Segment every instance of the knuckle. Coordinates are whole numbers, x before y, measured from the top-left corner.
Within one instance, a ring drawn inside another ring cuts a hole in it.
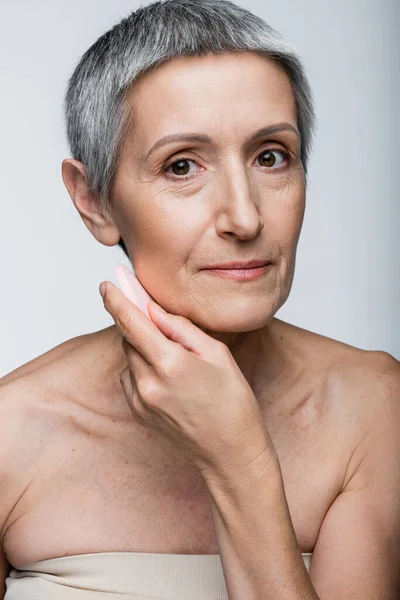
[[[115,320],[118,327],[121,331],[123,335],[127,334],[132,328],[132,316],[130,312],[128,311],[121,311],[115,316]]]
[[[226,344],[220,341],[217,341],[217,345],[218,351],[221,355],[227,358],[231,356],[231,353],[229,349],[226,345]]]
[[[155,380],[147,378],[141,378],[137,383],[137,388],[139,393],[141,397],[146,403],[150,404],[154,401],[158,400],[160,396],[160,390],[159,386]]]
[[[162,375],[167,378],[171,378],[175,376],[180,371],[182,363],[182,347],[177,345],[178,346],[170,348],[166,354],[162,357],[159,363],[160,369]]]
[[[180,324],[184,325],[188,323],[192,323],[187,318],[181,315],[175,315],[175,318],[178,319],[178,323],[182,323]]]

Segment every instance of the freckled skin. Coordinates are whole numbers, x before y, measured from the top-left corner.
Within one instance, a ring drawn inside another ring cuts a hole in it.
[[[359,394],[370,394],[370,377],[360,390],[360,365],[366,362],[362,351],[279,320],[274,315],[285,302],[292,286],[297,246],[305,209],[305,179],[299,155],[300,141],[294,132],[282,131],[250,143],[249,136],[262,127],[285,122],[298,127],[294,97],[285,71],[274,62],[253,54],[182,58],[165,64],[140,79],[128,98],[137,113],[123,144],[107,213],[102,215],[85,182],[83,164],[70,158],[63,161],[62,178],[87,228],[100,243],[112,247],[123,237],[139,280],[158,303],[171,313],[183,315],[212,337],[225,343],[255,394],[279,458],[293,524],[301,551],[312,551],[324,516],[337,494],[355,444],[354,424],[360,421]],[[18,406],[18,432],[18,464],[12,467],[16,476],[8,487],[10,512],[3,531],[3,548],[10,562],[17,565],[62,555],[114,551],[208,554],[218,553],[205,486],[199,474],[166,439],[134,422],[119,377],[127,362],[116,325],[101,330],[71,339],[1,379],[0,384],[12,389],[10,407]],[[211,263],[264,257],[274,262],[268,274],[250,282],[237,282],[211,276],[200,269]],[[204,133],[212,138],[213,144],[181,142],[162,147],[145,160],[148,151],[162,136],[185,132]],[[178,158],[193,176],[182,183],[168,178]],[[266,168],[273,155],[281,169]],[[288,152],[292,160],[286,165],[282,152]]]

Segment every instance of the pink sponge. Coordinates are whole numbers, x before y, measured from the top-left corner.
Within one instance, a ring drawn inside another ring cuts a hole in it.
[[[133,272],[124,265],[119,265],[114,268],[114,273],[121,290],[129,300],[133,303],[149,318],[150,318],[147,308],[149,302],[154,300],[139,281]]]

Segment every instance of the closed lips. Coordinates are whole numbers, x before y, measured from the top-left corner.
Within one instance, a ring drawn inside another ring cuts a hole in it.
[[[247,269],[261,267],[271,263],[269,261],[264,259],[256,260],[249,261],[245,263],[244,262],[240,262],[222,263],[206,267],[206,269]]]

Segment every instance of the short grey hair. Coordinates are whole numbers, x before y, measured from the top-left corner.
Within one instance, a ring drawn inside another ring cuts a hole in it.
[[[297,123],[301,138],[300,156],[305,174],[305,181],[307,186],[307,166],[316,126],[313,97],[302,63],[294,47],[260,17],[228,0],[158,0],[133,12],[105,33],[84,53],[68,81],[63,104],[67,139],[73,158],[82,162],[85,167],[88,185],[98,202],[98,208],[104,215],[109,204],[109,197],[113,184],[119,157],[133,112],[127,101],[127,97],[133,85],[144,72],[151,71],[164,62],[178,57],[237,52],[253,52],[274,60],[282,66],[287,74],[293,90],[297,112]],[[128,252],[121,237],[119,245],[129,259]]]

